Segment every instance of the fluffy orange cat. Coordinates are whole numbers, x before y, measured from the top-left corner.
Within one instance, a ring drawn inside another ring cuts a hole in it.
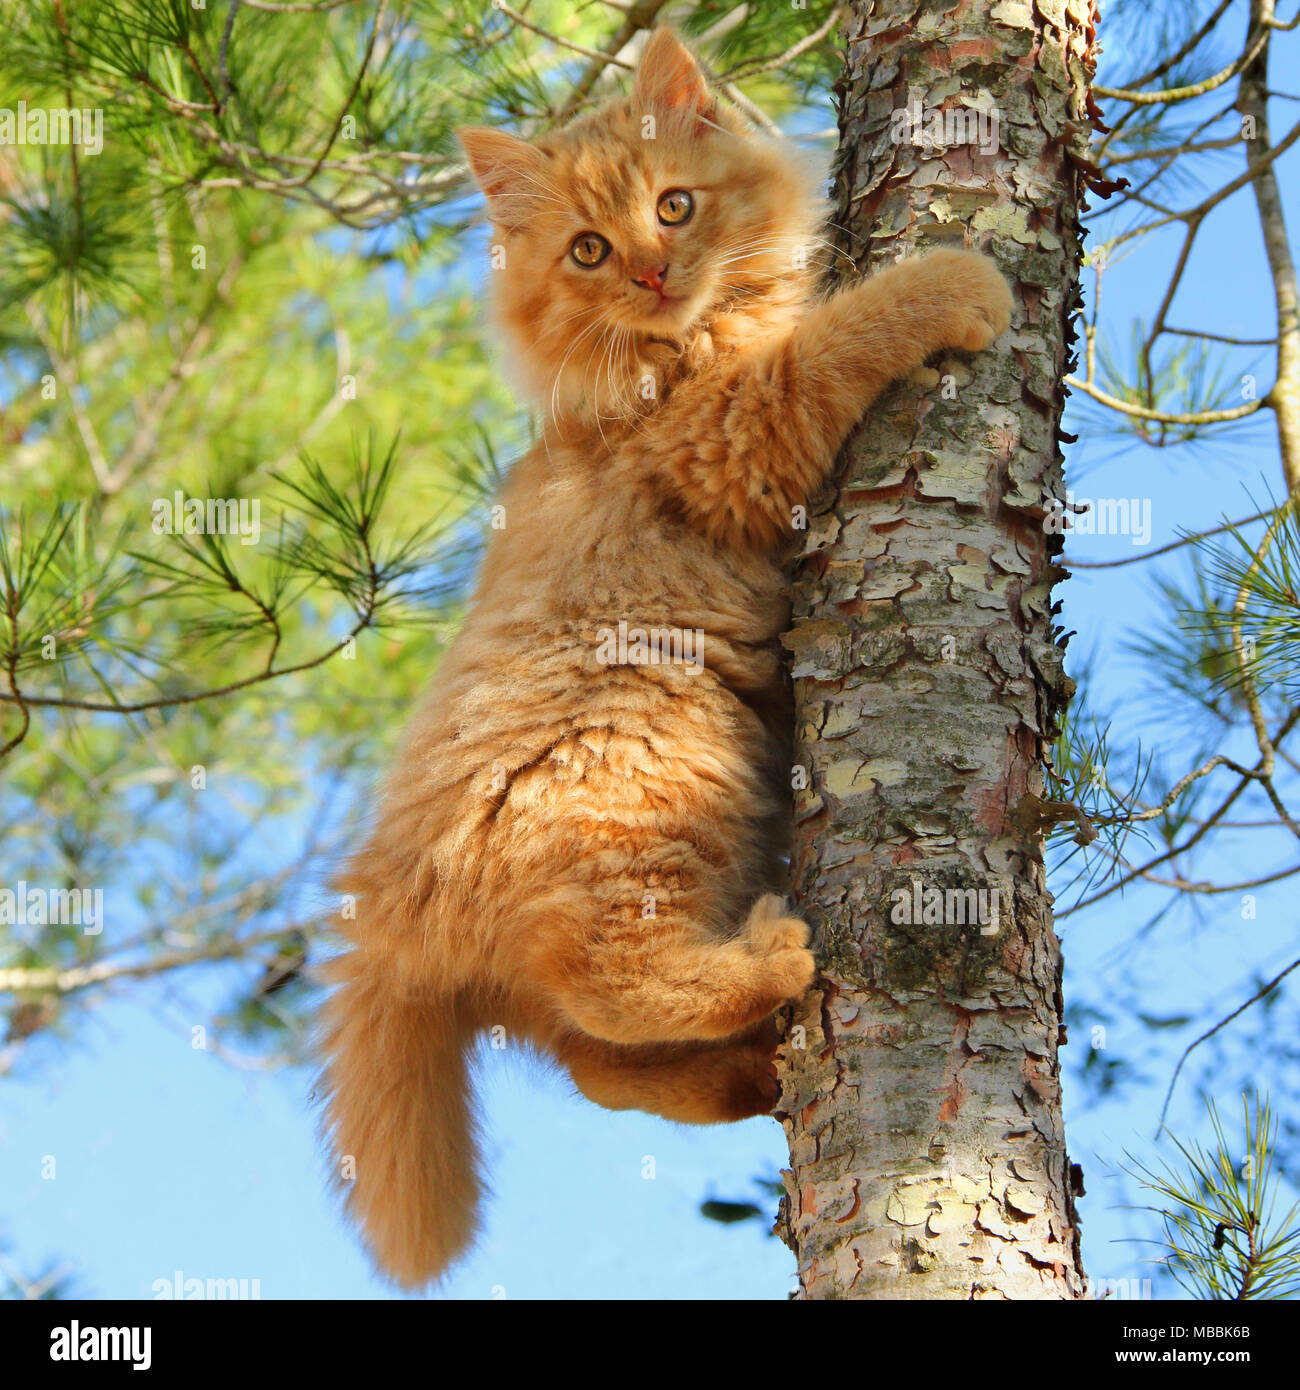
[[[819,295],[822,205],[797,153],[754,132],[713,98],[692,56],[663,28],[649,39],[631,93],[531,142],[481,128],[460,133],[493,222],[495,307],[523,383],[540,409],[541,439],[514,468],[470,612],[388,783],[371,835],[340,881],[356,908],[325,1011],[327,1122],[351,1207],[382,1270],[405,1286],[434,1279],[472,1240],[479,1192],[466,1054],[490,1027],[559,1061],[592,1101],[698,1124],[768,1113],[775,1101],[773,1013],[814,979],[808,931],[779,898],[789,826],[791,712],[778,639],[790,616],[784,574],[802,507],[827,477],[842,440],[880,390],[941,348],[985,349],[1009,323],[1010,291],[988,258],[952,249],[905,261],[827,299]]]

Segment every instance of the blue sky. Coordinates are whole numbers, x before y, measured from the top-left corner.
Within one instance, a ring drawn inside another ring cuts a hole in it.
[[[76,1295],[148,1298],[155,1280],[174,1276],[258,1279],[262,1297],[386,1297],[325,1186],[306,1069],[246,1069],[191,1046],[189,1026],[220,1005],[234,976],[224,967],[189,973],[182,1008],[157,985],[99,1001],[71,1043],[37,1037],[0,1093],[0,1244],[28,1275],[51,1264],[66,1266]],[[756,1220],[723,1227],[697,1216],[698,1203],[712,1196],[771,1204],[752,1183],[774,1175],[786,1156],[780,1128],[768,1119],[711,1130],[687,1129],[645,1115],[606,1113],[573,1096],[566,1081],[508,1053],[487,1053],[481,1087],[491,1196],[481,1244],[440,1290],[453,1298],[782,1298],[793,1284],[793,1258]],[[1113,1007],[1104,1052],[1131,1065],[1139,1077],[1101,1099],[1077,1081],[1091,1040],[1077,1031],[1063,1054],[1070,1155],[1083,1164],[1089,1194],[1082,1202],[1085,1261],[1093,1277],[1143,1277],[1142,1252],[1124,1238],[1156,1234],[1149,1219],[1120,1207],[1135,1198],[1121,1171],[1126,1152],[1151,1160],[1156,1117],[1176,1056],[1199,1030],[1197,1024],[1153,1032],[1137,1016],[1193,1015],[1202,1027],[1248,997],[1256,972],[1285,964],[1296,940],[1293,888],[1286,882],[1260,891],[1255,919],[1243,919],[1239,895],[1204,900],[1201,922],[1176,915],[1145,937],[1138,930],[1164,898],[1148,888],[1063,920],[1067,1001]],[[1245,516],[1281,480],[1270,415],[1217,444],[1158,452],[1089,434],[1075,406],[1072,427],[1084,437],[1068,454],[1067,478],[1076,496],[1150,499],[1153,548],[1225,516]],[[1142,744],[1174,769],[1189,762],[1187,734],[1161,715],[1151,675],[1124,655],[1125,643],[1167,620],[1149,575],[1182,571],[1177,555],[1115,571],[1080,570],[1060,591],[1075,656],[1094,648],[1101,658],[1088,698],[1114,716],[1116,745]],[[1248,189],[1219,209],[1201,235],[1171,321],[1234,335],[1269,336],[1275,323],[1259,233]],[[1152,313],[1177,245],[1169,233],[1109,270],[1104,284],[1112,338],[1125,342],[1128,317]],[[1251,831],[1201,859],[1198,877],[1230,880],[1288,860],[1287,837]],[[1236,1052],[1233,1061],[1282,1098],[1297,1082],[1266,1053],[1251,1059]],[[1076,559],[1101,560],[1136,553],[1127,537],[1078,537],[1067,548]],[[1293,234],[1300,225],[1300,149],[1277,165]],[[1187,1084],[1170,1111],[1173,1128],[1205,1139],[1209,1130]],[[1294,120],[1294,103],[1274,103],[1274,138]],[[1234,149],[1214,167],[1235,173],[1242,155]],[[1266,390],[1272,368],[1264,356],[1258,374]],[[47,1154],[55,1159],[55,1177],[41,1176]],[[1232,1126],[1235,1101],[1221,1096]]]

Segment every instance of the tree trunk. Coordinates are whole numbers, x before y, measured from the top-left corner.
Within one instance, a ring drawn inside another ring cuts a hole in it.
[[[1270,397],[1276,421],[1282,465],[1288,493],[1300,491],[1300,294],[1275,167],[1268,164],[1251,181],[1274,288],[1278,329],[1276,378]],[[1256,58],[1243,69],[1237,105],[1241,115],[1252,123],[1254,129],[1246,134],[1248,159],[1254,161],[1264,158],[1272,148],[1268,119],[1268,69],[1270,44],[1266,44]],[[1276,0],[1251,0],[1250,23],[1246,43],[1249,49],[1262,25],[1276,22]]]
[[[1042,761],[1069,692],[1052,607],[1060,527],[1043,523],[1063,491],[1059,427],[1075,312],[1095,14],[1091,0],[955,0],[853,0],[841,98],[836,219],[859,271],[940,242],[962,241],[991,251],[1015,285],[1014,327],[986,354],[950,357],[882,399],[846,447],[837,497],[813,519],[796,576],[794,626],[787,638],[797,694],[797,749],[794,889],[817,933],[824,978],[796,1010],[782,1055],[784,1121],[792,1154],[778,1226],[798,1257],[801,1298],[1075,1298],[1084,1290],[1064,1137],[1057,1051],[1062,1036],[1061,965],[1043,866],[1042,833],[1061,806],[1043,801]],[[984,124],[955,128],[950,112],[985,111]]]

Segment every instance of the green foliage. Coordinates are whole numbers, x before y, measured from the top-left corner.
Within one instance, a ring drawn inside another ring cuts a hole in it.
[[[1060,716],[1060,731],[1051,748],[1045,767],[1048,797],[1075,806],[1098,836],[1094,842],[1081,833],[1078,822],[1066,821],[1052,827],[1049,837],[1055,872],[1062,872],[1074,859],[1079,861],[1072,877],[1064,881],[1065,889],[1085,891],[1114,872],[1121,862],[1127,840],[1134,833],[1145,836],[1145,831],[1130,820],[1152,770],[1151,757],[1138,746],[1134,755],[1117,755],[1112,752],[1111,721],[1102,722],[1088,706],[1087,697],[1093,660],[1089,658],[1079,663],[1077,683],[1083,694],[1075,698]]]
[[[1300,1293],[1300,1202],[1278,1213],[1281,1187],[1273,1169],[1276,1123],[1267,1100],[1256,1099],[1253,1108],[1243,1096],[1244,1127],[1243,1158],[1231,1149],[1216,1107],[1208,1105],[1215,1143],[1212,1151],[1174,1141],[1184,1163],[1181,1171],[1168,1163],[1159,1171],[1137,1163],[1132,1173],[1157,1201],[1146,1208],[1160,1216],[1165,1251],[1158,1261],[1191,1297],[1203,1300],[1262,1300],[1291,1298]]]
[[[747,1202],[736,1202],[712,1199],[700,1203],[700,1214],[707,1219],[722,1224],[733,1224],[763,1216],[763,1210],[755,1204]]]
[[[1140,662],[1161,673],[1154,699],[1163,716],[1194,728],[1206,714],[1214,727],[1223,728],[1242,714],[1242,701],[1232,698],[1232,673],[1236,666],[1231,644],[1230,617],[1233,595],[1207,569],[1197,548],[1188,557],[1186,579],[1162,578],[1153,581],[1163,622],[1130,638],[1125,646]]]
[[[1154,448],[1214,442],[1216,449],[1243,441],[1243,426],[1239,420],[1198,423],[1195,418],[1203,413],[1227,410],[1240,405],[1243,363],[1222,347],[1196,339],[1178,339],[1170,346],[1149,343],[1150,326],[1139,318],[1132,321],[1127,351],[1120,355],[1104,338],[1097,343],[1096,383],[1112,398],[1132,406],[1157,410],[1181,418],[1171,422],[1151,421],[1085,401],[1089,433],[1100,438],[1135,438]]]
[[[14,1258],[6,1250],[0,1249],[0,1301],[24,1300],[37,1301],[57,1301],[75,1297],[77,1293],[74,1280],[65,1264],[48,1264],[30,1276],[23,1272]]]
[[[509,396],[483,342],[459,218],[421,224],[419,241],[352,231],[307,186],[257,189],[249,157],[221,154],[140,77],[197,104],[207,99],[196,65],[219,88],[222,6],[89,3],[68,7],[66,34],[48,5],[8,7],[0,84],[34,107],[102,107],[104,148],[29,145],[0,148],[0,729],[5,798],[0,815],[0,882],[105,888],[107,925],[98,937],[59,923],[32,932],[0,927],[0,966],[38,971],[201,959],[208,948],[265,965],[285,924],[314,918],[308,895],[344,839],[346,802],[398,734],[455,623],[487,518],[488,479],[476,475],[484,429],[508,452],[521,437]],[[310,17],[242,11],[230,41],[228,73],[243,103],[219,117],[233,132],[308,159],[281,169],[286,186],[308,171],[356,77],[367,6]],[[378,125],[400,151],[414,108],[459,120],[458,99],[428,100],[445,60],[409,41],[357,88],[358,138],[380,162]],[[0,1052],[0,1070],[54,1028],[72,1031],[93,991],[42,988],[4,996],[12,1047]],[[259,505],[263,535],[253,546],[234,535],[157,531],[156,508],[176,496]],[[283,989],[265,1014],[268,1038],[285,1034],[303,992]]]
[[[1294,495],[1263,512],[1261,533],[1251,534],[1240,524],[1226,523],[1223,541],[1206,541],[1200,545],[1209,582],[1223,598],[1213,602],[1188,605],[1184,611],[1189,629],[1202,635],[1208,649],[1222,656],[1211,674],[1215,687],[1235,695],[1248,679],[1260,694],[1277,687],[1279,696],[1290,702],[1300,695],[1300,677],[1295,656],[1300,647],[1300,520]]]

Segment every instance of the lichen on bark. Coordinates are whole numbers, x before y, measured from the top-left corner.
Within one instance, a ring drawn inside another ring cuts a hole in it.
[[[1084,1291],[1060,1097],[1061,963],[1045,876],[1039,818],[1023,813],[1043,792],[1042,761],[1070,689],[1053,620],[1060,540],[1042,521],[1064,490],[1059,428],[1075,313],[1095,22],[1092,0],[955,0],[855,0],[847,17],[835,190],[841,246],[860,273],[943,241],[978,246],[995,256],[1015,287],[1013,328],[986,354],[947,356],[879,401],[845,448],[837,489],[814,509],[795,579],[795,620],[787,639],[797,699],[796,751],[808,784],[797,790],[793,890],[817,932],[823,980],[794,1011],[782,1051],[782,1114],[792,1153],[778,1228],[797,1255],[801,1298],[1074,1298]],[[972,921],[962,907],[997,892],[996,922]],[[942,113],[975,110],[976,120],[948,121]]]

